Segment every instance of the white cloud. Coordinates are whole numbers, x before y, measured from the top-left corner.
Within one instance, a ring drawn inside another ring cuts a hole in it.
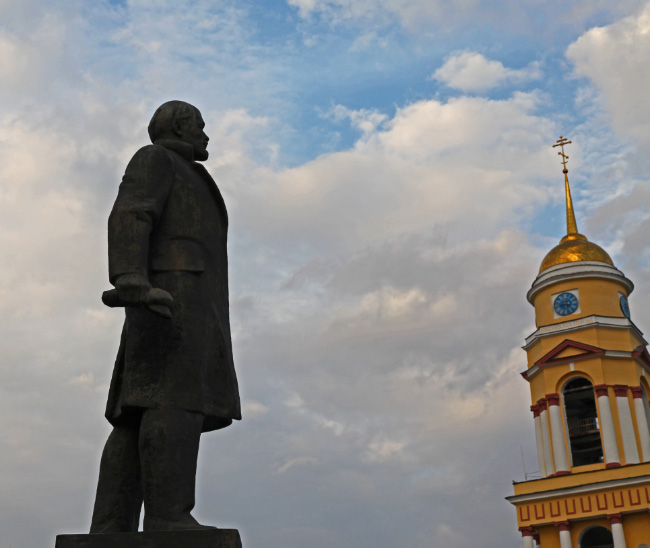
[[[289,4],[297,8],[302,18],[303,17],[308,17],[316,8],[319,0],[288,0]]]
[[[484,0],[460,0],[453,2],[438,0],[288,0],[288,4],[295,8],[300,16],[308,21],[318,15],[335,25],[345,21],[354,21],[362,28],[370,21],[374,27],[378,25],[387,26],[398,22],[411,32],[421,35],[433,32],[442,33],[479,23],[481,27],[490,26],[510,31],[514,29],[526,32],[533,30],[541,37],[556,36],[558,32],[581,28],[596,15],[614,17],[630,13],[641,4],[643,0],[622,0],[614,4],[608,0],[573,0],[569,2],[557,0],[541,3],[530,0],[515,2],[488,2]]]
[[[376,110],[361,109],[357,110],[350,109],[342,105],[336,105],[325,115],[336,121],[349,120],[353,126],[361,130],[364,135],[370,134],[378,129],[387,119],[387,115]]]
[[[401,441],[394,441],[382,436],[383,437],[377,437],[369,443],[366,454],[366,458],[370,461],[376,462],[383,461],[387,461],[391,459],[399,459],[402,454],[405,447],[406,447],[406,443]]]
[[[443,65],[434,72],[432,77],[450,87],[467,92],[479,92],[484,91],[507,84],[517,84],[541,78],[541,73],[538,62],[534,61],[526,67],[521,69],[511,69],[504,66],[501,62],[488,59],[480,53],[469,51],[455,53],[448,57]]]
[[[592,28],[568,47],[566,56],[574,63],[576,75],[588,77],[600,91],[615,130],[621,134],[632,138],[645,146],[650,145],[650,110],[647,106],[647,95],[650,85],[650,5],[647,5],[636,15],[622,19],[608,26]]]
[[[34,14],[28,32],[11,31],[11,25],[0,29],[0,78],[3,83],[0,93],[0,97],[6,100],[22,95],[40,96],[45,100],[45,93],[56,93],[58,89],[52,88],[46,90],[42,88],[44,82],[50,82],[62,76],[74,80],[78,78],[78,74],[71,66],[74,55],[66,50],[66,44],[69,39],[70,28],[63,19],[63,15],[46,12]]]
[[[243,403],[242,408],[243,415],[250,419],[255,419],[267,414],[269,410],[267,406],[259,402],[252,400],[248,400]]]
[[[479,234],[496,234],[504,222],[514,223],[539,207],[548,197],[542,177],[551,172],[553,152],[547,144],[553,141],[554,127],[548,120],[535,115],[539,98],[534,94],[517,93],[511,99],[499,101],[462,97],[443,103],[433,100],[423,100],[398,109],[393,118],[378,125],[372,124],[353,149],[323,156],[296,168],[273,171],[261,167],[248,177],[254,184],[236,184],[229,188],[241,213],[232,216],[256,232],[255,238],[278,240],[296,235],[312,249],[318,248],[329,253],[396,237],[402,234],[445,226],[456,244]],[[369,113],[360,113],[361,119],[367,119]]]
[[[282,474],[286,472],[291,468],[298,466],[306,466],[310,465],[314,466],[319,463],[319,459],[314,457],[296,457],[286,462],[278,468],[272,473],[277,474]]]

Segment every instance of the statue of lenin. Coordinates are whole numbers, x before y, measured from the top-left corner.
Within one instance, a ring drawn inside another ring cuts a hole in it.
[[[104,448],[90,533],[134,532],[138,530],[140,511],[144,501],[144,531],[206,528],[189,514],[194,506],[196,466],[201,433],[223,428],[241,418],[238,386],[233,363],[229,316],[227,244],[228,216],[219,188],[200,162],[208,159],[207,140],[200,110],[185,102],[169,101],[157,109],[147,129],[153,144],[140,149],[128,164],[108,222],[109,279],[116,288],[104,293],[103,300],[108,306],[125,306],[126,316],[108,397],[106,416],[113,428]]]

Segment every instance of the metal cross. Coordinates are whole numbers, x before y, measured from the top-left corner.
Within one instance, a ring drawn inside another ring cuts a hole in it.
[[[573,143],[573,142],[562,136],[555,142],[557,143],[551,146],[554,148],[560,146],[562,151],[557,153],[563,158],[561,162],[564,167],[564,172],[568,171],[566,166],[569,156],[564,153],[564,146]]]

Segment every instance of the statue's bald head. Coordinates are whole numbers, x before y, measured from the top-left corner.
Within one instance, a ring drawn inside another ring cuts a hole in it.
[[[207,146],[209,139],[204,130],[205,125],[199,110],[191,104],[181,101],[174,100],[165,103],[158,108],[152,118],[148,128],[149,135],[153,143],[161,139],[169,139],[182,141],[192,146],[194,161],[205,161],[209,156]]]
[[[199,110],[191,104],[177,100],[173,100],[165,103],[158,107],[151,120],[148,127],[148,132],[152,143],[158,139],[170,136],[173,132],[177,124],[181,124],[188,120],[192,120],[201,115]]]

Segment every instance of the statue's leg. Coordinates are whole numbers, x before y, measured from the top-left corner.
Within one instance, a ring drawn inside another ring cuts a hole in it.
[[[139,420],[127,426],[115,427],[107,440],[101,459],[99,479],[91,525],[90,533],[133,532],[138,530],[139,520],[143,500],[141,485],[140,464],[138,450],[139,428]]]
[[[142,418],[140,432],[140,453],[145,511],[143,526],[144,531],[159,530],[174,530],[207,528],[198,523],[190,514],[195,504],[195,477],[200,437],[204,418],[201,414],[170,408],[146,409]]]

